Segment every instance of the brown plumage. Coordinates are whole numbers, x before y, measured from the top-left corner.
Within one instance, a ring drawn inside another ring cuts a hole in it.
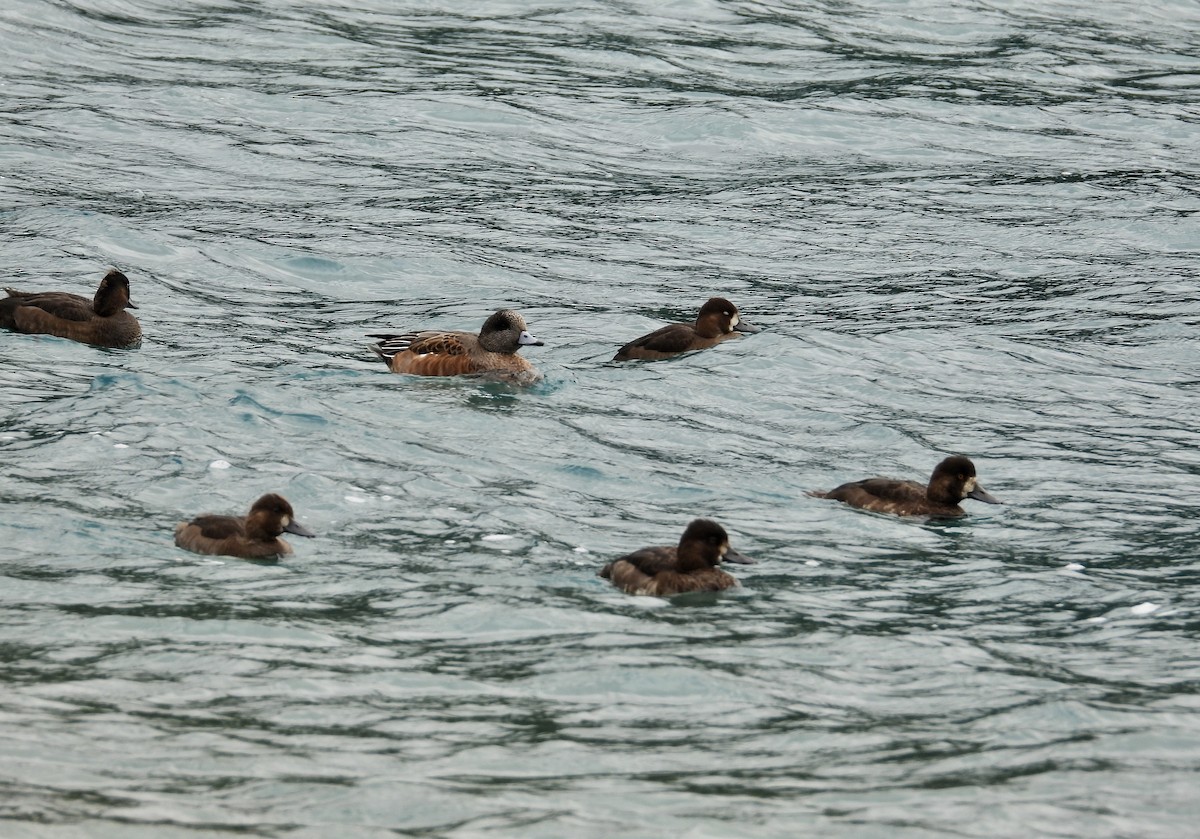
[[[200,515],[189,522],[180,522],[175,529],[175,545],[199,554],[224,555],[250,559],[274,558],[292,553],[292,547],[279,536],[284,532],[312,538],[315,534],[294,520],[294,512],[289,502],[280,495],[272,493],[260,497],[252,506],[247,516]]]
[[[543,342],[530,334],[522,316],[515,311],[504,309],[496,312],[485,321],[478,335],[460,331],[424,331],[393,335],[375,334],[368,336],[382,340],[371,347],[393,372],[429,376],[480,375],[528,384],[541,378],[540,374],[529,361],[516,353],[523,346],[542,346]]]
[[[730,548],[727,532],[716,522],[705,519],[696,519],[689,524],[677,546],[646,547],[614,560],[603,567],[598,575],[612,581],[613,585],[629,594],[663,596],[700,591],[719,591],[739,586],[736,578],[716,567],[721,561],[750,564],[755,561]]]
[[[806,493],[813,497],[834,499],[862,509],[904,516],[958,517],[966,514],[959,504],[966,497],[992,504],[1002,504],[999,500],[987,493],[977,481],[975,465],[965,456],[952,456],[946,458],[936,466],[927,486],[914,481],[874,478],[844,484],[829,491],[813,491]]]
[[[92,299],[65,292],[24,292],[6,287],[7,297],[0,300],[0,327],[27,334],[45,334],[103,347],[124,347],[137,344],[141,338],[139,322],[125,309],[136,308],[130,300],[129,279],[115,268],[106,274]]]
[[[759,328],[742,320],[736,306],[726,299],[715,297],[709,299],[701,308],[694,324],[682,323],[670,324],[641,337],[623,346],[614,356],[613,361],[637,359],[652,360],[668,358],[686,352],[710,347],[730,338],[740,337],[740,333],[759,332]]]

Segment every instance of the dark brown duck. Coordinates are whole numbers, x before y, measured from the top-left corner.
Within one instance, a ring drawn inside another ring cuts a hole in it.
[[[247,516],[200,515],[189,522],[182,522],[175,528],[175,545],[199,554],[224,555],[250,559],[274,558],[292,553],[292,547],[279,536],[285,532],[306,537],[315,537],[314,533],[295,521],[293,509],[288,501],[280,495],[272,493],[260,497],[252,506]]]
[[[965,456],[952,456],[946,458],[936,466],[927,486],[915,481],[877,477],[841,485],[830,491],[813,491],[806,493],[814,497],[838,500],[857,508],[903,516],[958,517],[966,514],[958,504],[967,497],[991,504],[1002,504],[999,500],[987,493],[977,481],[975,465]]]
[[[7,297],[0,300],[0,327],[27,334],[45,334],[103,347],[126,347],[140,343],[141,332],[138,320],[125,309],[137,308],[130,300],[130,287],[128,277],[118,270],[110,270],[103,279],[92,299],[65,292],[25,292],[6,287]]]
[[[719,591],[739,586],[737,579],[717,567],[722,561],[751,565],[755,561],[731,548],[726,531],[716,522],[705,519],[696,519],[689,524],[677,546],[646,547],[612,561],[601,569],[599,576],[611,580],[612,584],[629,594],[662,596],[701,591]]]
[[[742,320],[736,306],[726,299],[713,296],[702,306],[695,322],[670,324],[643,336],[623,346],[614,357],[614,362],[634,359],[653,360],[669,358],[686,352],[710,347],[729,339],[739,337],[741,333],[758,332],[759,328]]]

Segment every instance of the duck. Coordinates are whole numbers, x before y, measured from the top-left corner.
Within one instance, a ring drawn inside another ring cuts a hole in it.
[[[624,592],[636,595],[669,596],[688,592],[720,591],[739,586],[737,579],[716,566],[723,562],[754,564],[754,560],[733,549],[730,545],[728,534],[721,525],[709,519],[697,518],[687,526],[677,546],[646,547],[607,563],[598,573]]]
[[[743,333],[759,332],[760,328],[752,325],[742,319],[736,306],[726,298],[712,297],[700,308],[695,324],[677,323],[667,325],[627,343],[614,356],[613,361],[623,361],[636,359],[653,360],[669,358],[685,352],[707,348],[729,339],[739,337]]]
[[[877,477],[843,484],[829,491],[809,491],[808,496],[838,500],[857,508],[903,516],[958,517],[967,514],[958,503],[967,498],[990,504],[1003,504],[1000,500],[988,493],[977,481],[975,464],[966,456],[954,455],[945,458],[936,466],[927,485],[914,481]]]
[[[522,346],[543,346],[544,342],[531,334],[522,315],[510,309],[499,309],[487,319],[477,335],[463,331],[423,331],[398,334],[372,334],[367,337],[381,339],[370,347],[385,363],[392,372],[425,376],[480,375],[497,379],[528,383],[539,380],[542,376],[529,361],[516,353]]]
[[[103,277],[92,299],[66,292],[27,292],[5,287],[8,296],[0,300],[0,327],[21,333],[51,335],[100,347],[117,348],[135,345],[141,341],[140,326],[136,318],[125,309],[137,309],[130,299],[129,277],[114,268]]]
[[[222,555],[248,559],[269,559],[292,554],[292,547],[279,536],[284,532],[310,538],[317,535],[295,520],[293,508],[283,495],[268,493],[255,500],[247,516],[236,516],[205,514],[178,524],[175,529],[175,544],[179,547],[199,554]]]

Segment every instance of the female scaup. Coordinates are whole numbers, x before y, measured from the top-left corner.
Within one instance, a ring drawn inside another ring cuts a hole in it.
[[[252,506],[247,516],[200,515],[189,522],[182,522],[175,528],[175,545],[200,554],[224,555],[250,559],[284,556],[292,553],[292,547],[279,536],[284,532],[314,538],[315,534],[294,520],[294,512],[289,502],[278,494],[270,493],[259,498]]]
[[[689,524],[677,546],[647,547],[609,562],[599,571],[599,576],[611,580],[612,584],[629,594],[663,596],[700,591],[719,591],[739,586],[736,578],[715,566],[724,561],[750,565],[755,561],[731,549],[726,531],[716,522],[705,519],[696,519]]]
[[[623,346],[614,356],[613,361],[637,359],[655,360],[667,358],[686,352],[710,347],[730,338],[740,337],[740,333],[757,332],[761,330],[742,320],[736,306],[725,298],[712,297],[702,306],[694,324],[680,323],[670,324],[641,337]]]
[[[965,515],[965,511],[958,505],[966,497],[992,504],[1002,503],[983,489],[976,479],[976,469],[971,460],[963,456],[952,456],[946,458],[935,467],[928,486],[912,481],[881,478],[873,478],[844,484],[830,491],[813,491],[806,493],[812,497],[836,499],[858,508],[904,516],[955,517]]]
[[[24,292],[6,287],[7,297],[0,300],[0,327],[28,334],[45,334],[103,347],[125,347],[137,344],[141,338],[139,322],[125,309],[137,308],[130,300],[130,284],[125,274],[115,269],[106,274],[92,299],[65,292]]]
[[[523,346],[542,346],[543,342],[530,334],[522,316],[515,311],[503,309],[496,312],[485,321],[478,335],[460,331],[422,331],[395,335],[375,334],[368,336],[382,340],[371,347],[393,372],[427,376],[446,376],[477,374],[525,383],[536,381],[542,376],[529,361],[516,353]]]

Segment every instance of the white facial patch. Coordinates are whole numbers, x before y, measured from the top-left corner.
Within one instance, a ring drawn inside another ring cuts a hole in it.
[[[963,489],[964,494],[968,494],[974,491],[976,487],[976,479],[972,477],[973,478],[968,479]]]
[[[736,313],[732,315],[731,323],[731,327],[735,327],[740,323],[740,318]],[[728,314],[730,313],[725,313]]]

